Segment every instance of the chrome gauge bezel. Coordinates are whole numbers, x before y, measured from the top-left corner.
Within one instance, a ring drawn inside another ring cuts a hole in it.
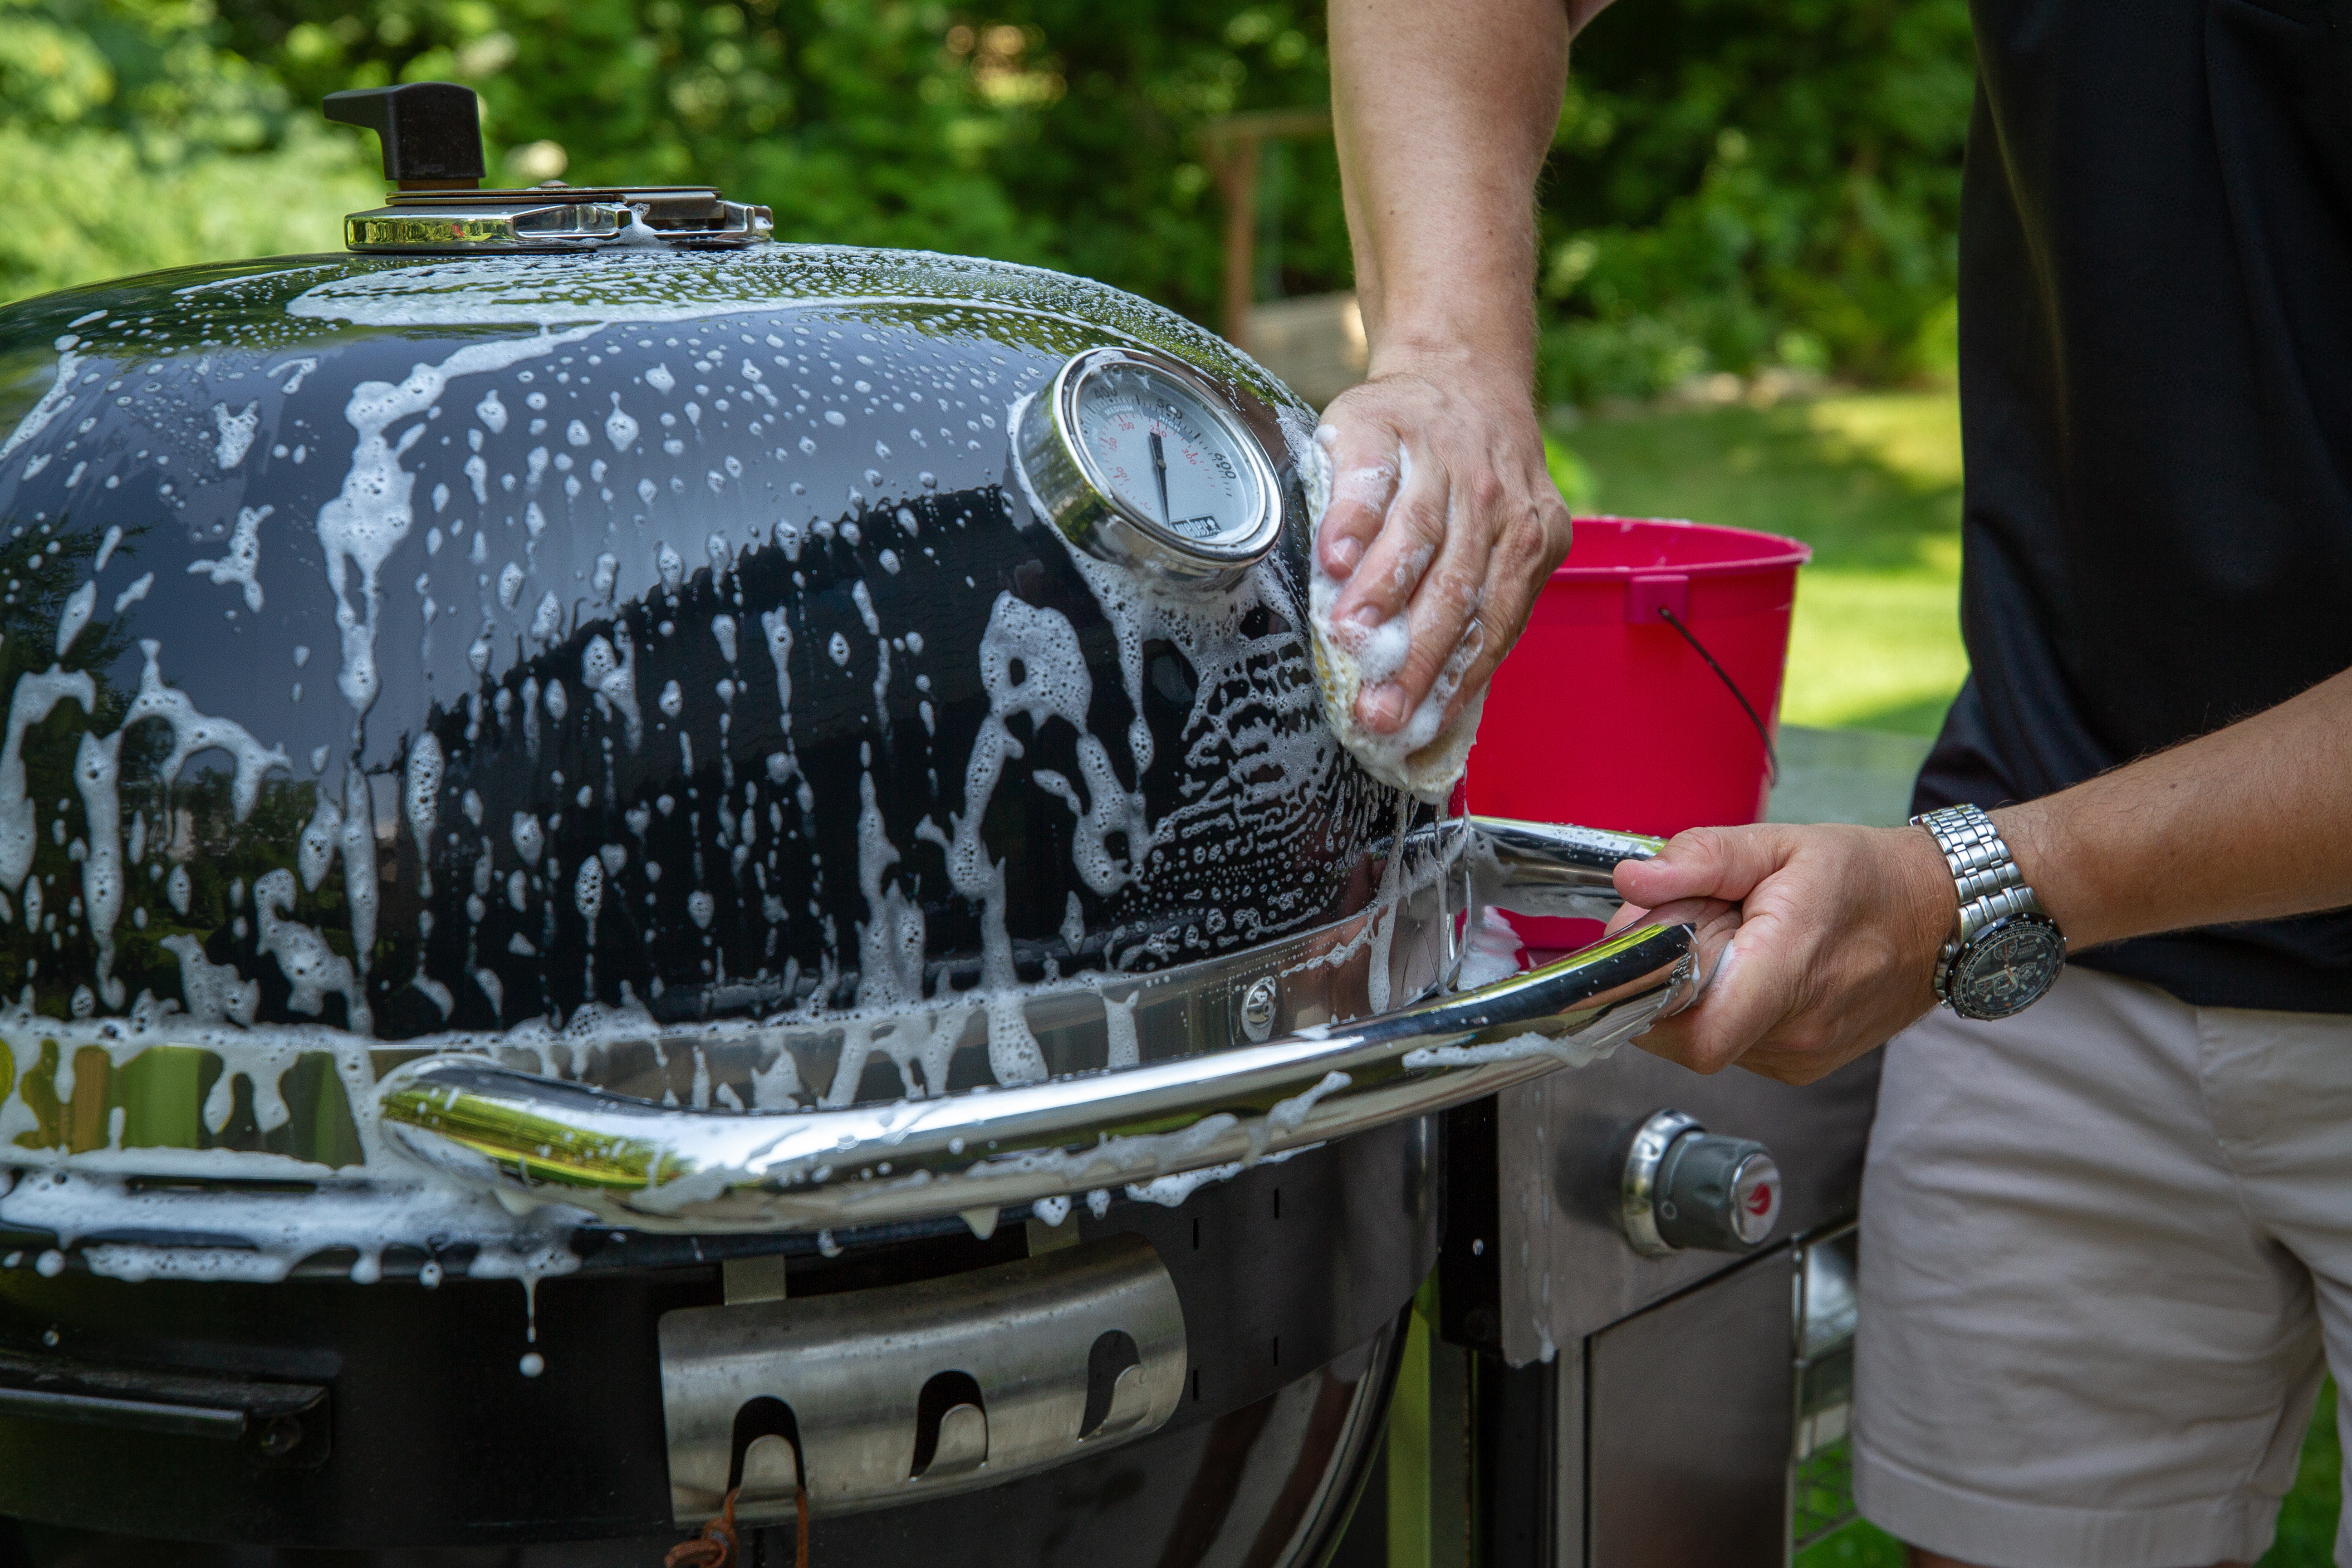
[[[1067,538],[1092,555],[1180,585],[1206,588],[1234,583],[1276,546],[1283,521],[1283,499],[1276,468],[1229,393],[1182,360],[1150,348],[1108,347],[1082,352],[1065,363],[1049,385],[1024,405],[1013,433],[1015,458],[1034,501]],[[1214,544],[1179,534],[1122,503],[1101,476],[1078,431],[1078,398],[1093,378],[1117,368],[1138,368],[1172,382],[1219,430],[1244,465],[1256,496],[1257,514],[1244,532],[1231,540]]]

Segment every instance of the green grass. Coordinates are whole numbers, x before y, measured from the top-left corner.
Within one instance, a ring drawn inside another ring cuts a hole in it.
[[[1960,454],[1957,397],[1948,391],[1844,395],[1772,407],[1650,412],[1590,423],[1565,436],[1590,479],[1591,510],[1623,514],[1681,517],[1791,535],[1813,546],[1815,558],[1801,577],[1782,718],[1792,724],[1932,734],[1967,671],[1958,625]]]
[[[2325,1387],[2305,1440],[2297,1479],[2281,1510],[2274,1544],[2261,1559],[2257,1568],[2330,1568],[2339,1506],[2341,1458],[2336,1425],[2336,1390],[2331,1380]],[[1796,1557],[1794,1568],[1906,1568],[1903,1549],[1892,1538],[1866,1524],[1855,1523]]]
[[[2325,1387],[2304,1443],[2296,1482],[2284,1503],[2273,1548],[2261,1560],[2260,1568],[2326,1568],[2332,1563],[2341,1499],[2342,1458],[2336,1424],[2336,1390],[2332,1379]]]

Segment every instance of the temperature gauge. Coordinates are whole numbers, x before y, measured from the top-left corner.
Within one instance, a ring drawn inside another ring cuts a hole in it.
[[[1047,388],[1023,407],[1014,433],[1015,451],[1031,490],[1058,527],[1092,554],[1181,582],[1213,586],[1231,582],[1272,549],[1283,518],[1276,474],[1263,448],[1220,392],[1183,362],[1143,349],[1100,349],[1073,357]]]

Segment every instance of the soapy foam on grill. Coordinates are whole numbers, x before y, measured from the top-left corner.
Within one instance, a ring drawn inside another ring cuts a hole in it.
[[[54,667],[47,673],[21,675],[13,692],[5,742],[0,742],[0,886],[12,890],[23,884],[32,864],[37,839],[37,808],[26,796],[26,779],[22,748],[25,731],[46,720],[58,702],[71,698],[88,713],[96,710],[96,693],[93,679],[87,672],[65,672]]]
[[[116,789],[117,757],[122,731],[118,731],[101,742],[86,731],[79,739],[73,775],[84,806],[86,848],[83,866],[84,908],[98,949],[96,963],[97,992],[110,1008],[121,1006],[124,985],[111,974],[115,953],[113,929],[121,909],[124,881],[121,846],[119,797]]]
[[[186,1015],[142,1005],[128,1019],[61,1021],[32,1015],[27,1002],[0,1016],[0,1038],[58,1040],[67,1072],[79,1050],[96,1046],[117,1069],[155,1044],[209,1051],[226,1063],[210,1122],[216,1131],[227,1114],[226,1085],[234,1075],[250,1081],[257,1119],[267,1126],[286,1120],[277,1078],[306,1055],[329,1057],[342,1080],[373,1188],[320,1192],[300,1244],[242,1228],[241,1211],[205,1205],[206,1228],[250,1241],[267,1257],[230,1250],[216,1259],[161,1247],[109,1253],[96,1264],[119,1276],[245,1277],[239,1269],[274,1275],[326,1247],[361,1246],[362,1276],[386,1244],[415,1244],[436,1205],[471,1205],[469,1225],[451,1234],[492,1239],[520,1237],[529,1216],[490,1223],[499,1210],[444,1189],[438,1180],[390,1155],[375,1120],[366,1039],[314,1025],[225,1028],[220,1018],[251,1019],[257,988],[229,967],[207,965],[193,938],[174,942],[192,1006]],[[712,1022],[680,1032],[673,1047],[694,1054],[696,1107],[782,1108],[805,1103],[793,1053],[776,1023]],[[478,1053],[545,1076],[572,1077],[615,1045],[665,1036],[641,1010],[585,1007],[562,1029],[537,1020],[497,1035],[457,1034],[404,1041],[405,1051]],[[222,1150],[144,1149],[73,1153],[25,1147],[10,1140],[35,1124],[21,1097],[11,1095],[0,1110],[0,1161],[23,1166],[66,1167],[86,1181],[106,1170],[205,1176],[299,1177],[320,1169],[284,1155]],[[943,1085],[945,1062],[972,1009],[956,1006],[843,1019],[845,1060],[825,1102],[839,1102],[857,1069],[845,1058],[877,1049],[906,1068],[919,1062],[926,1085]],[[1222,1116],[1192,1130],[1083,1153],[1012,1155],[1025,1167],[1045,1159],[1079,1187],[1100,1181],[1097,1155],[1147,1155],[1166,1169],[1223,1134],[1235,1120]],[[1012,1005],[1056,990],[1094,989],[1110,1016],[1114,1055],[1132,1060],[1134,981],[1118,995],[1107,975],[1060,985],[1014,985],[1004,999]],[[317,933],[273,919],[292,890],[283,870],[255,892],[266,921],[265,949],[281,955]],[[714,1089],[713,1063],[721,1054],[749,1049],[759,1063],[748,1080]],[[1391,871],[1383,896],[1444,876],[1460,847],[1411,872]],[[1281,1131],[1294,1131],[1316,1100],[1341,1086],[1330,1079],[1277,1109]],[[1181,1201],[1181,1194],[1238,1171],[1238,1165],[1149,1188],[1151,1201]],[[77,1222],[121,1224],[112,1196],[91,1193]],[[0,1201],[0,1220],[47,1228],[56,1205],[30,1211]],[[737,1173],[708,1173],[694,1184],[716,1193]],[[1254,1152],[1265,1150],[1267,1128],[1249,1129]],[[878,815],[871,824],[869,846],[883,847]],[[875,889],[887,857],[873,854]],[[692,1201],[686,1184],[675,1184],[677,1203]],[[58,1082],[58,1100],[71,1100],[71,1083]],[[1380,910],[1353,923],[1381,927]]]
[[[73,351],[81,340],[70,332],[58,339],[54,345],[59,354],[55,381],[47,392],[22,417],[5,443],[0,443],[0,463],[4,463],[27,444],[37,438],[71,399],[84,358]]]
[[[1623,1035],[1591,1043],[1553,1039],[1538,1033],[1529,1032],[1501,1041],[1469,1047],[1431,1047],[1409,1052],[1402,1059],[1406,1069],[1419,1069],[1485,1065],[1548,1057],[1571,1068],[1581,1068],[1610,1056],[1631,1036]]]
[[[1232,822],[1255,809],[1296,809],[1296,798],[1307,793],[1298,786],[1327,776],[1331,750],[1319,735],[1300,735],[1279,721],[1291,714],[1279,704],[1289,700],[1287,692],[1276,700],[1276,721],[1269,724],[1262,718],[1231,721],[1213,707],[1209,693],[1223,679],[1231,678],[1239,666],[1239,659],[1218,647],[1219,641],[1233,642],[1234,620],[1262,600],[1255,584],[1201,613],[1192,606],[1177,609],[1132,601],[1132,586],[1097,571],[1087,574],[1118,636],[1122,675],[1139,716],[1129,733],[1131,753],[1140,765],[1150,764],[1152,739],[1140,721],[1142,644],[1146,635],[1169,634],[1193,658],[1200,672],[1202,693],[1195,705],[1193,720],[1204,722],[1207,732],[1202,742],[1226,745],[1253,757],[1261,764],[1252,770],[1251,779],[1228,788],[1222,798],[1172,814],[1171,820],[1188,834],[1195,834],[1215,824]],[[352,415],[352,421],[362,438],[339,502],[352,500],[356,482],[364,500],[381,505],[373,515],[359,515],[367,510],[355,503],[349,513],[331,521],[323,513],[320,521],[322,543],[332,530],[341,530],[350,547],[339,556],[330,548],[339,614],[345,634],[345,676],[372,681],[374,604],[370,576],[372,550],[374,565],[380,566],[407,531],[406,495],[414,479],[400,470],[399,460],[414,435],[393,429],[404,416],[397,411],[384,416],[380,406]],[[1140,799],[1119,788],[1102,742],[1086,731],[1084,701],[1079,702],[1076,715],[1066,715],[1081,734],[1081,782],[1087,786],[1084,799],[1075,783],[1048,774],[1037,779],[1040,787],[1058,795],[1079,820],[1078,849],[1081,875],[1099,892],[1105,881],[1114,888],[1139,873],[1143,857],[1151,849],[1150,826],[1143,816]],[[356,773],[347,773],[341,809],[321,791],[328,810],[320,824],[325,837],[318,869],[320,879],[338,853],[343,858],[349,897],[355,921],[372,923],[375,900],[371,818],[364,783]],[[290,879],[284,888],[271,883],[268,896],[256,900],[274,920],[274,929],[264,930],[265,953],[285,966],[290,958],[299,965],[305,955],[299,952],[306,937],[316,941],[319,933],[291,920]],[[255,988],[252,982],[242,981],[233,966],[211,966],[214,974],[190,981],[194,972],[189,961],[203,963],[202,951],[192,944],[185,950],[173,949],[183,961],[184,984],[190,988],[190,1013],[198,1010],[194,998],[209,979],[215,979],[215,994],[224,986],[235,992],[237,999],[215,1002],[220,1016],[234,1018],[251,1010],[239,1002]],[[607,652],[612,667],[601,672],[603,679],[589,680],[590,689],[619,709],[625,706],[634,727],[634,692],[629,689],[628,650],[625,646],[616,656]],[[353,605],[342,570],[347,563],[359,565],[362,581],[358,603],[365,611],[363,630],[371,656],[363,669],[354,667],[352,644]],[[259,596],[258,584],[252,579],[252,564],[258,563],[258,515],[251,530],[253,542],[246,555],[244,574],[215,574],[215,580],[247,589],[248,602]],[[250,753],[225,742],[237,760],[236,792],[240,819],[250,808],[249,800],[257,786],[257,774],[249,782],[247,775]],[[1119,1050],[1118,1024],[1112,1025],[1114,1052],[1122,1056],[1132,1050],[1132,1011],[1137,995],[1130,988],[1122,1006],[1106,998],[1107,1010],[1128,1022],[1128,1051]],[[987,988],[991,991],[1012,998],[1013,1026],[1024,1039],[1028,1034],[1025,1023],[1020,1020],[1018,996],[1038,988],[1010,984]],[[1131,800],[1134,816],[1131,827],[1105,826],[1100,820],[1108,811]],[[1113,860],[1103,840],[1114,830],[1126,832],[1129,854],[1124,865]],[[414,375],[397,389],[385,383],[370,384],[353,394],[354,409],[369,386],[388,394],[407,394],[416,382]],[[462,354],[432,368],[452,375],[468,374],[473,367],[461,364]],[[365,1077],[362,1066],[357,1079],[362,1092],[353,1097],[353,1114],[365,1117]],[[206,565],[235,567],[240,563],[240,541],[231,542],[228,558]],[[535,342],[520,345],[480,345],[488,348],[516,347],[516,359],[544,352]],[[330,971],[319,983],[320,998],[342,987],[332,983],[337,977]],[[295,380],[317,364],[315,361],[289,362],[279,369],[294,368]],[[422,842],[429,840],[431,826],[420,825],[411,811],[411,829]],[[775,1068],[787,1075],[793,1070],[790,1053],[777,1053]],[[522,319],[544,331],[551,324],[543,313],[528,314]],[[262,754],[263,763],[284,766],[283,749]],[[194,752],[184,745],[175,747],[174,769]],[[985,807],[985,800],[968,800],[966,804],[975,819]],[[245,1041],[236,1048],[249,1057],[258,1047],[257,1042]],[[344,991],[348,1001],[358,1002],[357,975],[352,975],[352,988]],[[989,1006],[992,1026],[1001,1024],[1002,1005]],[[709,306],[699,301],[692,306],[690,314],[708,314]],[[205,722],[188,707],[184,715],[199,724]],[[485,318],[469,309],[466,313],[469,321],[478,322]],[[789,700],[786,696],[783,718],[789,738]],[[254,753],[261,750],[249,735],[243,736]],[[621,313],[600,309],[596,318],[600,320]],[[358,948],[363,960],[373,942],[362,942]],[[363,1054],[338,1051],[338,1061]],[[898,890],[895,887],[883,889],[884,903]],[[151,643],[149,665],[152,676],[155,649]],[[1265,763],[1278,760],[1270,780]],[[879,639],[884,634],[871,624],[867,629]],[[1002,875],[997,887],[1001,924]],[[169,718],[173,715],[158,710],[145,716]],[[352,679],[344,682],[347,697],[352,695]],[[184,870],[175,879],[175,885],[184,883]],[[486,404],[495,401],[495,391],[485,397]],[[1015,1062],[1016,1069],[1026,1069],[1026,1062]],[[394,500],[401,516],[392,517]],[[861,974],[861,1005],[866,1002]],[[950,1035],[946,1043],[951,1048],[955,1036]],[[355,697],[353,705],[364,708],[364,703]],[[1085,673],[1082,660],[1077,668],[1082,678]],[[184,892],[175,901],[185,904]],[[1285,795],[1294,796],[1291,802],[1282,801]],[[877,700],[884,694],[877,683]],[[1096,563],[1081,563],[1082,570]],[[393,400],[415,402],[415,397]],[[392,445],[397,433],[400,445]],[[265,928],[273,922],[265,917]],[[992,1026],[992,1038],[999,1031]],[[1245,650],[1238,658],[1250,657]]]
[[[249,817],[257,804],[262,777],[272,768],[290,770],[290,763],[282,747],[264,748],[244,727],[234,721],[200,715],[184,691],[164,686],[160,669],[161,643],[154,639],[142,639],[140,644],[144,661],[140,688],[123,720],[122,730],[147,720],[162,721],[173,730],[173,748],[158,766],[158,777],[167,782],[175,779],[188,759],[213,748],[226,751],[233,760],[231,800],[235,819],[240,823]],[[5,798],[5,785],[0,785],[0,798]]]
[[[259,403],[256,401],[247,403],[242,411],[232,414],[225,401],[215,405],[212,413],[217,430],[217,438],[214,455],[216,468],[225,472],[240,463],[250,447],[257,430],[259,415]]]
[[[356,713],[365,714],[379,689],[375,653],[382,595],[379,574],[395,547],[406,537],[415,518],[410,500],[415,477],[399,460],[425,432],[422,424],[412,426],[395,441],[388,437],[392,425],[426,412],[451,382],[465,376],[502,370],[593,335],[602,323],[524,339],[467,345],[436,365],[415,364],[403,383],[362,382],[352,392],[344,412],[357,437],[344,486],[318,513],[316,529],[326,561],[343,647],[339,687]],[[349,578],[352,566],[358,567],[357,603]],[[302,314],[299,298],[288,306],[289,314]]]
[[[352,1029],[365,1034],[371,1027],[363,994],[374,951],[378,897],[378,875],[370,788],[364,774],[358,768],[347,768],[344,776],[345,803],[341,841],[349,926],[358,982],[351,996]]]
[[[69,595],[61,610],[55,638],[55,655],[61,661],[93,613],[97,595],[95,581],[82,584]]]
[[[1479,922],[1469,931],[1457,983],[1463,989],[1473,989],[1508,978],[1520,972],[1519,952],[1523,944],[1504,912],[1490,906],[1481,909]]]
[[[349,1276],[360,1283],[381,1278],[383,1254],[393,1247],[418,1248],[429,1237],[482,1247],[467,1268],[470,1276],[530,1281],[574,1270],[579,1261],[561,1242],[564,1230],[587,1215],[551,1205],[518,1217],[491,1195],[425,1180],[384,1183],[336,1181],[315,1166],[309,1169],[322,1179],[313,1192],[281,1192],[219,1187],[192,1195],[142,1187],[140,1175],[168,1174],[201,1180],[237,1176],[239,1165],[191,1152],[140,1150],[138,1155],[198,1155],[175,1161],[141,1158],[135,1167],[111,1173],[86,1155],[73,1168],[26,1172],[0,1200],[0,1223],[55,1236],[60,1248],[76,1247],[93,1273],[127,1281],[164,1279],[271,1283],[287,1278],[299,1264],[341,1249],[357,1250]],[[182,1247],[115,1238],[191,1231],[240,1243]],[[438,1279],[441,1266],[427,1262],[428,1279]]]
[[[1173,595],[1156,591],[1130,573],[1093,556],[1055,529],[1047,529],[1090,589],[1117,638],[1124,683],[1135,713],[1129,739],[1139,770],[1150,766],[1153,743],[1142,719],[1143,649],[1152,640],[1165,640],[1182,655],[1197,677],[1193,702],[1183,726],[1188,767],[1213,777],[1210,787],[1150,824],[1153,866],[1160,874],[1181,875],[1178,868],[1238,842],[1287,841],[1294,834],[1318,831],[1303,818],[1309,810],[1325,811],[1347,764],[1330,727],[1319,721],[1320,700],[1311,680],[1291,680],[1282,669],[1295,637],[1286,623],[1294,598],[1272,557],[1256,564],[1237,583],[1223,590]],[[1231,887],[1219,890],[1228,919],[1251,936],[1281,931],[1304,913],[1258,907],[1256,888]],[[1048,514],[1016,468],[1026,507],[1014,515],[1026,527]],[[1254,614],[1276,613],[1265,635],[1253,638],[1243,631]],[[1026,396],[1008,409],[1008,427],[1016,427],[1034,400]],[[1120,961],[1132,963],[1145,952],[1131,948]],[[1247,691],[1245,699],[1231,700],[1234,688]]]
[[[182,933],[164,939],[161,945],[174,955],[179,963],[184,1002],[188,1016],[201,1026],[232,1022],[249,1027],[255,1023],[259,999],[258,981],[244,981],[234,965],[215,965],[205,960],[202,944],[193,934]]]
[[[1319,551],[1315,551],[1308,603],[1312,648],[1331,728],[1342,744],[1376,779],[1423,799],[1443,804],[1464,773],[1483,710],[1484,689],[1469,700],[1451,726],[1444,726],[1444,711],[1482,645],[1475,620],[1472,638],[1452,655],[1430,690],[1399,731],[1381,736],[1364,728],[1354,714],[1358,696],[1402,670],[1411,650],[1410,617],[1402,614],[1375,626],[1333,623],[1332,611],[1346,584],[1323,571]],[[1327,426],[1303,440],[1295,427],[1285,426],[1307,487],[1318,537],[1336,487],[1390,492],[1404,475],[1332,475]]]
[[[226,556],[215,561],[192,561],[186,570],[191,574],[205,573],[215,584],[240,584],[248,608],[257,614],[266,601],[257,577],[260,552],[259,524],[275,511],[274,506],[265,505],[258,508],[241,508]]]

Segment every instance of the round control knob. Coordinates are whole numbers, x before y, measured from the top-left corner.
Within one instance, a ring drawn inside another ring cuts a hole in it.
[[[1752,1141],[1708,1134],[1695,1117],[1667,1109],[1653,1115],[1636,1131],[1627,1158],[1622,1186],[1622,1218],[1628,1238],[1643,1256],[1664,1258],[1684,1248],[1738,1253],[1753,1250],[1770,1236],[1780,1216],[1783,1184],[1776,1163],[1764,1146]]]

